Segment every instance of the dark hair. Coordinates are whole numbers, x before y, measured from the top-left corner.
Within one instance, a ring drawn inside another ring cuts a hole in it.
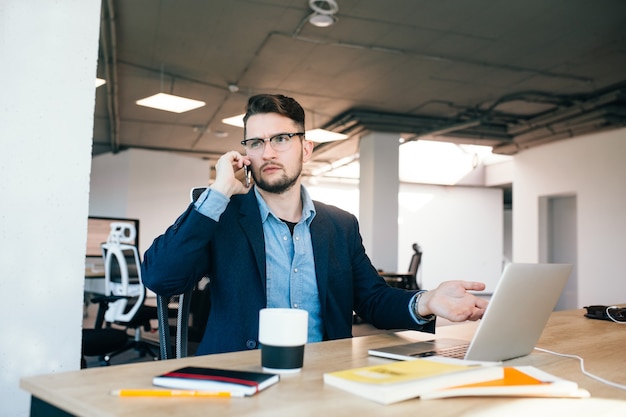
[[[276,113],[292,119],[304,132],[305,120],[305,112],[299,103],[293,98],[278,94],[259,94],[249,98],[245,114],[243,119],[244,123],[244,137],[248,118],[256,114],[271,113]]]

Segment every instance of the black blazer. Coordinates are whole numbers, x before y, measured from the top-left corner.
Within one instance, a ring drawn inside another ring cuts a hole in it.
[[[258,311],[266,306],[265,279],[265,247],[260,213],[254,191],[246,194],[233,196],[218,223],[197,212],[192,204],[163,235],[159,236],[145,253],[142,265],[142,279],[148,288],[160,295],[171,295],[181,293],[190,288],[203,276],[210,277],[211,307],[205,334],[195,354],[207,354],[258,348]],[[325,340],[351,337],[353,311],[366,321],[381,329],[412,329],[434,332],[434,321],[422,327],[414,321],[409,312],[408,303],[415,292],[389,287],[378,274],[365,253],[356,218],[346,211],[315,201],[316,214],[310,227],[324,330]]]

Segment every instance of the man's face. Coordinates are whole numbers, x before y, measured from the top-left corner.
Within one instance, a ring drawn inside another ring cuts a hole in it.
[[[280,194],[285,192],[297,184],[302,170],[303,163],[310,158],[313,146],[311,142],[305,140],[301,141],[300,136],[293,136],[290,148],[284,151],[275,151],[269,142],[265,142],[265,146],[261,153],[248,156],[251,160],[252,174],[255,184],[262,190],[273,193]],[[293,120],[276,113],[264,113],[249,117],[246,126],[246,139],[257,138],[266,139],[281,133],[295,133],[303,131]]]

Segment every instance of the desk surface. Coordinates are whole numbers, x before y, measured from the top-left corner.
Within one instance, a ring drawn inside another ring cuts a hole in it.
[[[325,415],[331,416],[388,415],[428,415],[447,416],[470,415],[472,411],[511,404],[512,399],[463,398],[423,401],[416,399],[385,406],[325,385],[322,378],[324,372],[388,362],[388,360],[367,356],[368,348],[400,343],[406,340],[425,340],[433,335],[410,331],[393,334],[382,334],[306,345],[304,368],[300,374],[282,376],[280,383],[253,397],[224,399],[136,398],[119,398],[109,395],[109,391],[121,388],[151,387],[152,376],[187,365],[209,366],[248,370],[260,370],[260,350],[248,351],[163,361],[87,369],[78,371],[29,377],[21,379],[21,387],[44,402],[80,416],[171,416],[220,415],[290,416]],[[626,357],[623,349],[626,338],[626,327],[612,322],[586,319],[582,310],[553,313],[537,347],[584,357],[587,371],[621,384],[626,384]],[[581,387],[589,390],[594,398],[626,399],[626,392],[603,384],[583,375],[578,361],[536,351],[529,356],[508,361],[512,365],[532,365],[559,376],[577,381]],[[476,328],[476,322],[438,328],[436,337],[453,337],[470,339]],[[538,401],[588,401],[584,400],[533,400]],[[561,412],[566,403],[560,402]]]

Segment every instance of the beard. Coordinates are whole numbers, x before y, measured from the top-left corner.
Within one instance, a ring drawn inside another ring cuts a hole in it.
[[[275,183],[270,183],[262,178],[258,178],[253,171],[252,173],[253,178],[256,186],[265,191],[271,193],[277,194],[281,194],[286,192],[292,188],[296,183],[301,174],[302,168],[302,163],[297,167],[297,172],[293,176],[289,176],[285,172]]]

